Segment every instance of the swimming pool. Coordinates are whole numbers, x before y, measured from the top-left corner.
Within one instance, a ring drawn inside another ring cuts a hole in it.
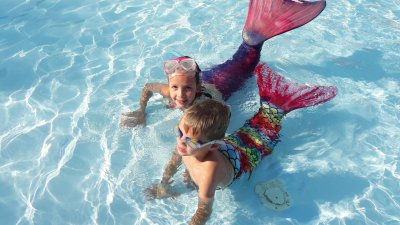
[[[184,193],[176,200],[145,201],[142,190],[160,179],[164,167],[174,147],[173,128],[182,113],[164,109],[157,95],[149,103],[147,126],[128,130],[119,127],[120,112],[138,108],[141,89],[146,82],[164,82],[165,78],[161,67],[163,60],[180,55],[192,55],[204,69],[231,57],[241,42],[241,31],[247,12],[248,1],[197,0],[179,1],[160,0],[138,1],[109,0],[55,1],[4,0],[0,10],[0,224],[185,224],[194,212],[197,202],[196,193],[185,190],[179,175],[176,179],[174,187]],[[335,99],[318,107],[296,111],[288,115],[283,123],[282,140],[270,157],[266,158],[249,180],[245,176],[229,188],[217,193],[211,224],[398,224],[400,205],[400,167],[399,163],[400,129],[400,63],[400,3],[395,0],[368,1],[364,0],[327,0],[327,7],[319,17],[305,26],[270,40],[264,44],[261,58],[277,71],[295,81],[337,86],[340,92]],[[263,207],[254,190],[256,183],[272,179],[282,179],[293,201],[293,207],[279,212]],[[232,105],[233,115],[230,131],[238,127],[258,109],[258,99],[255,81],[251,80],[227,102]]]

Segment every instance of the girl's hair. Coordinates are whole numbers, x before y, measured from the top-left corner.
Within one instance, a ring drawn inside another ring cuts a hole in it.
[[[193,105],[184,111],[183,119],[183,127],[186,131],[190,128],[192,129],[194,134],[199,134],[205,138],[209,141],[220,139],[224,138],[229,122],[231,114],[230,107],[222,102],[215,100],[207,99]]]
[[[198,65],[196,61],[195,64],[196,62],[196,71],[195,76],[196,84],[200,84],[200,78],[201,70]]]
[[[196,65],[196,69],[195,78],[196,84],[200,84],[200,78],[201,70],[199,66],[196,61],[197,60],[194,60]],[[188,56],[182,56],[185,57],[193,59],[192,57]]]

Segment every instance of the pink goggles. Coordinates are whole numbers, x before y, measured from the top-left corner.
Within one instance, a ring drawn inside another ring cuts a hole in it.
[[[181,57],[179,58],[167,60],[164,63],[164,70],[167,75],[169,75],[173,73],[179,68],[183,71],[188,72],[192,72],[196,71],[196,63],[194,59],[187,57]]]

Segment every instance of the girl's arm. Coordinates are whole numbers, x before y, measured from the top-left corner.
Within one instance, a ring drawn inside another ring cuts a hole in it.
[[[140,100],[140,107],[138,110],[131,112],[123,112],[122,115],[130,118],[124,118],[121,122],[121,126],[129,127],[133,127],[138,125],[145,124],[146,119],[146,115],[145,110],[147,106],[147,104],[153,93],[159,93],[164,97],[169,97],[169,89],[167,84],[157,83],[146,83],[143,89]]]

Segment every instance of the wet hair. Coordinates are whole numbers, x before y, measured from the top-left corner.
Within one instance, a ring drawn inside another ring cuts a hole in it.
[[[186,131],[192,128],[193,134],[199,134],[205,138],[209,141],[220,139],[224,138],[229,122],[231,114],[230,107],[224,103],[216,100],[207,99],[193,105],[185,110],[182,120],[183,120],[183,127]]]
[[[196,84],[200,84],[200,75],[202,71],[201,70],[196,61],[195,60],[196,67],[196,71],[195,76]],[[187,56],[187,57],[191,58],[188,56]]]

